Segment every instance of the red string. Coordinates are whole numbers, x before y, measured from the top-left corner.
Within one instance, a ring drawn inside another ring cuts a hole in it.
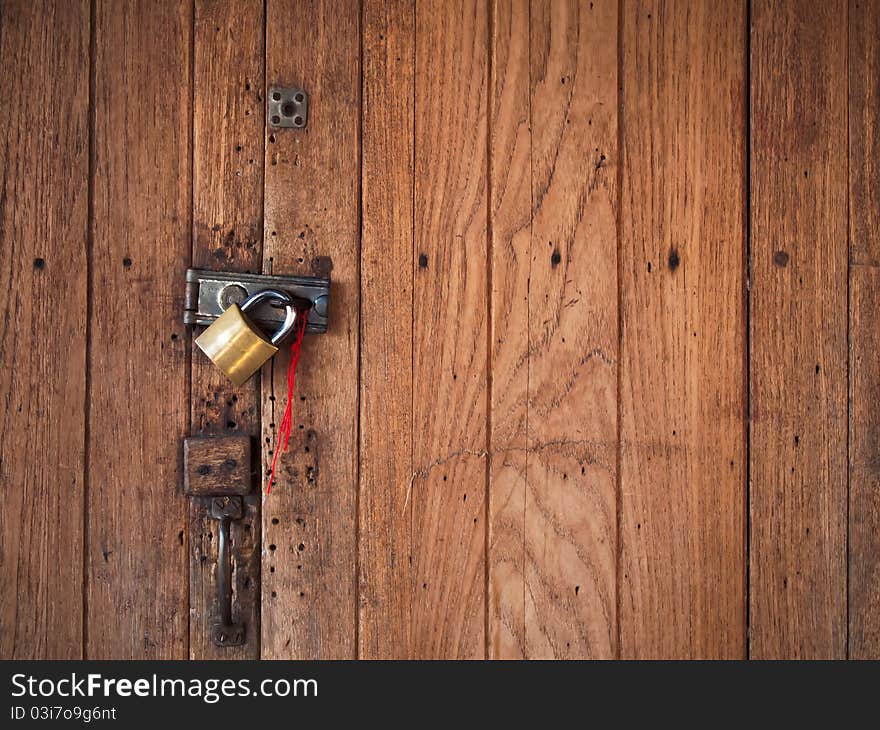
[[[298,311],[295,337],[291,346],[288,376],[287,402],[277,435],[275,449],[270,469],[270,473],[266,493],[270,493],[275,474],[276,464],[279,454],[287,451],[289,441],[292,429],[292,404],[293,400],[296,369],[301,355],[301,346],[306,327],[308,315],[307,311]]]

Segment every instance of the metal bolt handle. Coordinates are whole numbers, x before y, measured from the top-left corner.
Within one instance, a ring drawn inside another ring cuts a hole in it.
[[[243,510],[241,497],[234,496],[230,497],[216,497],[211,500],[211,517],[219,521],[219,534],[217,576],[217,603],[219,610],[219,620],[212,624],[212,639],[217,646],[236,646],[244,643],[244,626],[240,623],[234,623],[232,615],[232,573],[230,541],[230,520],[241,518]]]

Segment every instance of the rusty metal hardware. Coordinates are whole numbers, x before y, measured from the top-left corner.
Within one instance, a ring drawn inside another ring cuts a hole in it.
[[[292,87],[270,86],[268,94],[268,104],[267,117],[270,128],[304,128],[308,122],[309,101],[307,93],[301,88]]]
[[[280,290],[296,300],[309,303],[306,333],[315,334],[327,332],[330,285],[329,278],[298,276],[284,276],[221,272],[197,269],[189,269],[186,274],[185,308],[183,320],[186,325],[210,325],[234,303],[240,304],[255,293],[267,289]],[[278,328],[286,318],[285,309],[274,306],[268,301],[255,306],[248,316],[257,325],[268,330]]]
[[[247,631],[259,632],[259,533],[253,534],[254,523],[259,524],[258,508],[259,496],[251,494],[252,480],[252,460],[251,439],[247,436],[191,437],[184,440],[184,491],[192,500],[190,512],[193,565],[197,565],[205,577],[213,575],[216,589],[210,602],[198,612],[208,620],[211,641],[218,647],[238,646],[247,643]],[[211,538],[214,530],[209,527],[216,520],[218,539],[215,545]],[[206,562],[216,549],[216,564]]]
[[[212,623],[211,634],[213,642],[218,646],[235,646],[244,643],[244,624],[234,622],[232,615],[232,568],[230,556],[230,521],[241,519],[243,511],[241,497],[237,496],[212,497],[211,510],[211,517],[219,522],[219,535],[217,577],[217,604],[220,609],[219,619]]]
[[[298,314],[293,300],[287,293],[277,290],[267,289],[252,294],[240,306],[234,303],[195,340],[196,344],[232,381],[236,386],[240,386],[266,362],[278,352],[278,345],[292,331]],[[267,339],[245,314],[248,310],[266,301],[280,302],[285,306],[286,314],[283,324],[271,338]]]

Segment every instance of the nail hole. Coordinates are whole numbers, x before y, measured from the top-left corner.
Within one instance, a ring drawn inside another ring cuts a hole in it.
[[[280,93],[276,91],[272,93],[272,99],[275,101],[280,101],[281,97]]]
[[[271,119],[272,123],[277,125],[281,121],[279,116],[277,115],[273,115]]]

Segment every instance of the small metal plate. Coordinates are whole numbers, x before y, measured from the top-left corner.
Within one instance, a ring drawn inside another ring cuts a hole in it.
[[[233,303],[239,303],[252,294],[265,289],[280,289],[294,297],[311,303],[307,320],[307,333],[326,333],[328,326],[328,313],[330,282],[328,278],[296,276],[275,276],[188,269],[186,276],[186,286],[184,324],[193,325],[210,325]],[[275,307],[270,303],[265,303],[248,310],[248,318],[269,332],[277,329],[284,321],[286,314],[285,307]]]
[[[290,87],[270,86],[268,93],[268,112],[267,117],[270,128],[304,128],[308,122],[308,95],[302,88]]]

